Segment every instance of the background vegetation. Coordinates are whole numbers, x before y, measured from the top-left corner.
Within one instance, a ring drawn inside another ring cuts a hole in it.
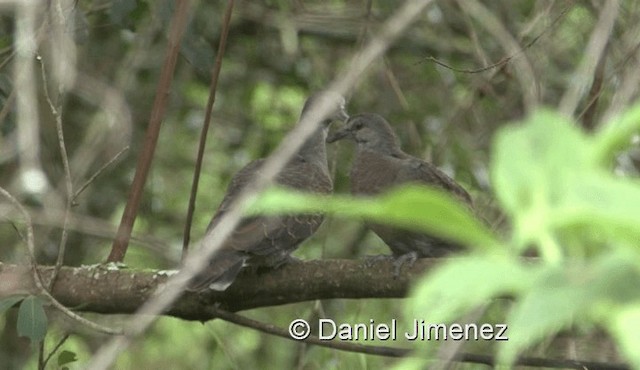
[[[513,320],[543,322],[500,356],[504,361],[549,334],[570,328],[597,340],[587,349],[544,343],[530,352],[545,357],[622,362],[603,345],[603,328],[627,349],[639,342],[620,329],[639,323],[637,290],[630,287],[639,275],[638,226],[633,221],[638,198],[637,174],[640,156],[637,146],[620,154],[631,138],[638,116],[632,109],[624,121],[611,118],[628,109],[637,96],[640,35],[640,8],[634,1],[621,2],[613,14],[613,27],[605,29],[610,3],[595,1],[438,1],[431,5],[360,81],[348,98],[350,114],[368,111],[382,114],[392,123],[407,153],[432,161],[468,189],[482,217],[508,257],[497,262],[480,253],[472,260],[448,265],[417,290],[415,300],[331,300],[257,309],[243,314],[285,328],[293,318],[329,317],[339,322],[410,322],[415,316],[448,321],[493,297],[510,293],[533,305],[511,311]],[[76,266],[104,262],[124,207],[150,113],[167,44],[168,24],[174,9],[173,1],[82,1],[63,3],[65,13],[71,16],[65,66],[55,66],[56,50],[43,34],[38,49],[48,81],[38,80],[40,88],[32,106],[39,115],[37,157],[33,163],[24,162],[15,111],[14,47],[17,13],[11,8],[1,10],[0,31],[0,184],[26,205],[36,224],[37,258],[42,265],[55,263],[65,202],[64,173],[55,128],[55,117],[46,100],[44,84],[55,94],[56,67],[76,76],[73,86],[61,99],[66,143],[75,189],[126,146],[126,154],[106,170],[75,200],[64,264]],[[235,6],[214,108],[192,234],[201,237],[233,174],[252,159],[269,155],[296,121],[306,95],[326,85],[398,7],[396,1],[238,1]],[[198,139],[226,2],[193,2],[149,181],[125,263],[136,268],[173,269],[179,265],[183,229]],[[117,368],[275,368],[378,368],[399,363],[396,359],[330,350],[279,339],[219,320],[198,323],[163,317],[118,359]],[[336,258],[350,259],[389,252],[381,240],[362,228],[360,221],[330,216],[321,229],[294,254],[303,259]],[[51,349],[67,332],[72,334],[61,348],[74,353],[84,364],[105,340],[104,335],[89,332],[50,309],[46,348]],[[37,353],[16,331],[17,310],[8,310],[0,319],[0,361],[11,368],[36,367]],[[3,207],[0,225],[0,262],[21,263],[26,259],[21,235]],[[347,143],[329,146],[336,193],[347,193],[351,148]],[[520,271],[514,256],[533,251],[545,261],[538,271]],[[502,322],[509,303],[498,301],[485,310],[481,320]],[[576,122],[551,113],[526,118],[538,106],[558,108]],[[575,296],[574,278],[604,284]],[[469,343],[464,351],[493,354],[492,343]],[[566,315],[543,324],[562,307],[591,307],[595,310],[564,310]],[[421,349],[433,355],[441,343],[419,343]],[[43,175],[43,186],[34,186],[29,168]],[[410,347],[403,341],[366,343]],[[576,263],[568,279],[560,278],[570,263]],[[627,350],[626,358],[638,368],[640,361]],[[539,313],[550,302],[557,302],[556,310]],[[595,178],[605,181],[578,193]],[[552,284],[562,288],[554,291],[534,290]],[[532,284],[517,285],[515,275]],[[432,301],[446,302],[435,310]]]

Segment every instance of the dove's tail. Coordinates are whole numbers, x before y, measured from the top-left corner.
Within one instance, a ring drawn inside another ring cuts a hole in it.
[[[188,291],[202,291],[208,289],[219,291],[224,291],[232,284],[239,272],[247,260],[247,256],[235,250],[229,251],[222,250],[211,260],[207,268],[194,277],[187,288]]]

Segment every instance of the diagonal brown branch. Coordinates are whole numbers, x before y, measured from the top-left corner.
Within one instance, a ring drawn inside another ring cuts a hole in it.
[[[203,125],[201,132],[194,173],[183,235],[183,246],[182,259],[183,261],[186,257],[190,240],[191,225],[195,208],[195,204],[202,164],[206,142],[211,121],[211,117],[213,106],[215,102],[216,91],[223,58],[234,4],[234,0],[229,0],[225,12],[220,40],[212,75],[208,100]]]
[[[171,23],[171,28],[169,35],[168,47],[160,77],[146,135],[143,149],[138,160],[135,174],[128,200],[126,204],[118,231],[107,260],[109,262],[122,262],[126,253],[129,241],[142,196],[143,190],[151,165],[157,142],[162,121],[167,104],[170,89],[180,47],[180,42],[187,23],[190,3],[188,0],[178,1]]]

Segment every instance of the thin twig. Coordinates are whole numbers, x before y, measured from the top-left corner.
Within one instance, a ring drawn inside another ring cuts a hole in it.
[[[33,227],[30,215],[22,205],[8,192],[4,188],[0,187],[0,195],[4,196],[21,214],[26,225],[27,233],[27,249],[35,285],[40,294],[48,298],[49,302],[67,316],[81,324],[99,332],[110,334],[123,334],[122,330],[118,330],[105,327],[84,318],[72,312],[53,297],[45,287],[43,280],[39,272],[35,256],[35,247]]]
[[[76,205],[76,200],[79,195],[100,175],[111,165],[121,157],[125,152],[129,150],[129,146],[125,146],[114,156],[106,163],[102,166],[73,194],[72,201],[72,205]]]
[[[48,290],[51,291],[54,285],[63,262],[65,253],[68,236],[68,226],[69,216],[71,209],[73,197],[73,187],[67,151],[64,137],[64,133],[62,125],[62,95],[65,87],[59,84],[58,89],[57,103],[54,104],[49,93],[48,82],[44,63],[41,56],[38,54],[36,59],[40,62],[42,79],[45,98],[55,119],[56,125],[56,130],[61,158],[63,162],[65,186],[66,190],[65,209],[63,219],[63,224],[61,230],[61,238],[58,250],[58,254],[53,274],[48,284]]]
[[[201,132],[191,189],[183,236],[183,245],[181,262],[187,257],[192,222],[195,209],[195,204],[198,187],[208,132],[211,122],[212,111],[215,99],[219,76],[226,45],[234,3],[234,0],[229,0],[226,7],[218,49],[213,69],[208,100],[206,108],[205,116]]]
[[[283,329],[271,324],[264,323],[233,313],[212,307],[212,315],[231,323],[256,330],[271,335],[273,335],[301,343],[311,344],[344,351],[375,355],[389,357],[405,357],[411,353],[411,349],[381,346],[365,345],[354,343],[337,341],[321,340],[318,336],[310,335],[305,340],[297,340],[292,337],[288,330]]]
[[[10,112],[14,102],[16,94],[16,88],[14,87],[9,95],[6,99],[4,105],[0,111],[0,123],[2,123],[8,114]]]
[[[492,64],[481,68],[473,69],[456,68],[431,56],[429,56],[415,63],[414,65],[420,64],[426,61],[430,61],[455,72],[458,72],[470,74],[475,74],[498,68],[510,62],[514,58],[525,52],[535,44],[541,37],[552,29],[553,29],[556,24],[567,12],[570,8],[565,8],[551,23],[548,27],[543,30],[517,51],[507,56]]]
[[[48,362],[52,357],[60,348],[66,341],[70,336],[70,334],[65,334],[48,355],[46,359],[44,359],[42,368],[46,368],[46,365]]]
[[[483,72],[500,67],[508,63],[516,55],[509,55],[511,56],[504,57],[497,62],[482,68],[475,69],[471,69],[457,68],[447,64],[431,56],[426,57],[423,59],[414,64],[420,64],[429,61],[439,65],[455,72],[458,72],[470,74],[475,74]],[[518,54],[524,51],[524,48],[515,53]]]
[[[0,70],[2,70],[13,58],[16,54],[15,50],[12,49],[7,57],[1,62],[0,63]],[[5,52],[1,53],[4,54],[4,53]]]
[[[539,89],[532,66],[526,55],[520,51],[524,49],[511,34],[507,28],[496,15],[489,10],[484,4],[476,0],[466,0],[463,9],[469,12],[470,16],[474,19],[492,35],[501,46],[505,52],[511,55],[520,55],[520,57],[511,59],[516,72],[515,76],[521,86],[522,94],[522,101],[525,111],[529,112],[537,106],[539,95]]]
[[[38,345],[38,370],[43,370],[45,369],[44,354],[44,340],[42,340]]]

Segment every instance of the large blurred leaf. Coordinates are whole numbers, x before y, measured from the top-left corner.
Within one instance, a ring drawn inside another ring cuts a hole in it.
[[[563,117],[555,113],[543,110],[533,115],[522,124],[504,129],[497,135],[494,146],[492,176],[497,198],[505,210],[513,217],[515,245],[522,249],[533,243],[539,246],[546,257],[556,260],[561,253],[552,242],[548,223],[553,208],[564,200],[567,192],[575,186],[578,179],[577,174],[583,171],[589,164],[588,154],[585,150],[586,139],[580,131]]]
[[[326,196],[313,194],[305,194],[285,189],[272,189],[267,191],[253,204],[251,210],[254,213],[273,214],[277,213],[324,212],[346,217],[361,217],[368,220],[425,232],[442,237],[476,248],[484,249],[497,248],[500,242],[471,212],[468,208],[462,205],[447,194],[439,190],[422,186],[410,185],[397,188],[377,197],[370,198],[354,197],[343,195]]]
[[[460,314],[486,302],[493,297],[508,295],[512,296],[529,289],[538,273],[539,266],[535,265],[528,266],[515,258],[502,255],[492,256],[475,256],[452,259],[426,276],[417,286],[412,295],[409,317],[428,317],[431,322],[446,322],[460,316]]]
[[[593,153],[593,158],[595,162],[605,166],[610,165],[610,162],[618,152],[631,144],[631,138],[633,134],[640,131],[640,104],[637,104],[619,117],[606,124],[602,128],[594,138]]]
[[[637,180],[614,175],[609,167],[615,152],[629,143],[632,135],[640,126],[640,108],[635,108],[612,123],[597,136],[587,136],[573,123],[558,114],[548,111],[540,111],[523,122],[504,129],[497,135],[494,148],[492,175],[497,198],[512,220],[513,228],[511,242],[518,252],[534,246],[544,258],[534,266],[527,267],[512,257],[473,257],[452,261],[430,274],[416,288],[411,306],[414,315],[423,315],[435,321],[452,320],[473,307],[505,294],[511,294],[516,300],[508,315],[509,341],[499,343],[498,361],[511,366],[522,351],[543,339],[571,326],[586,327],[602,325],[612,333],[630,360],[636,365],[640,360],[636,353],[640,340],[636,334],[626,332],[639,325],[640,282],[640,254],[637,249],[640,238],[640,185]]]
[[[640,341],[640,317],[640,301],[634,305],[629,305],[614,313],[611,318],[611,331],[620,346],[620,350],[636,369],[640,369]]]
[[[580,177],[581,181],[572,191],[568,192],[562,204],[553,215],[550,224],[554,227],[563,228],[577,225],[595,228],[610,239],[620,242],[627,242],[637,245],[640,240],[640,226],[638,217],[640,208],[640,185],[628,179],[622,178],[615,178],[611,175],[594,171],[595,172]]]
[[[567,254],[564,229],[571,228],[575,234],[575,226],[597,229],[604,231],[615,230],[607,235],[619,241],[634,242],[640,239],[640,224],[637,220],[637,211],[640,207],[640,186],[628,179],[616,177],[602,164],[617,149],[630,140],[630,136],[639,126],[640,111],[636,109],[624,115],[619,124],[613,123],[600,136],[588,137],[581,132],[579,127],[558,114],[548,111],[539,111],[520,125],[509,127],[498,134],[495,142],[492,172],[496,194],[505,210],[512,216],[514,227],[513,242],[521,251],[532,244],[539,248],[542,256],[551,261],[558,261],[563,254]],[[581,249],[589,248],[585,243]],[[583,255],[585,251],[576,251]]]
[[[521,124],[515,124],[500,131],[495,138],[492,172],[494,185],[498,197],[504,208],[512,214],[516,215],[540,206],[540,202],[557,201],[568,185],[564,182],[588,163],[584,148],[585,138],[579,130],[563,117],[550,111],[539,111]]]
[[[39,298],[35,296],[29,296],[23,300],[18,311],[17,326],[18,335],[29,338],[32,343],[40,341],[44,339],[47,329],[47,318],[43,306],[43,301]]]
[[[640,286],[636,282],[640,281],[640,271],[625,252],[610,256],[602,255],[591,263],[580,263],[560,265],[546,265],[540,268],[540,273],[531,284],[531,289],[514,304],[507,320],[510,332],[509,341],[501,343],[498,359],[501,363],[512,364],[520,352],[544,338],[572,325],[576,324],[587,325],[610,320],[610,316],[615,313],[610,307],[619,307],[630,302],[640,302]]]

